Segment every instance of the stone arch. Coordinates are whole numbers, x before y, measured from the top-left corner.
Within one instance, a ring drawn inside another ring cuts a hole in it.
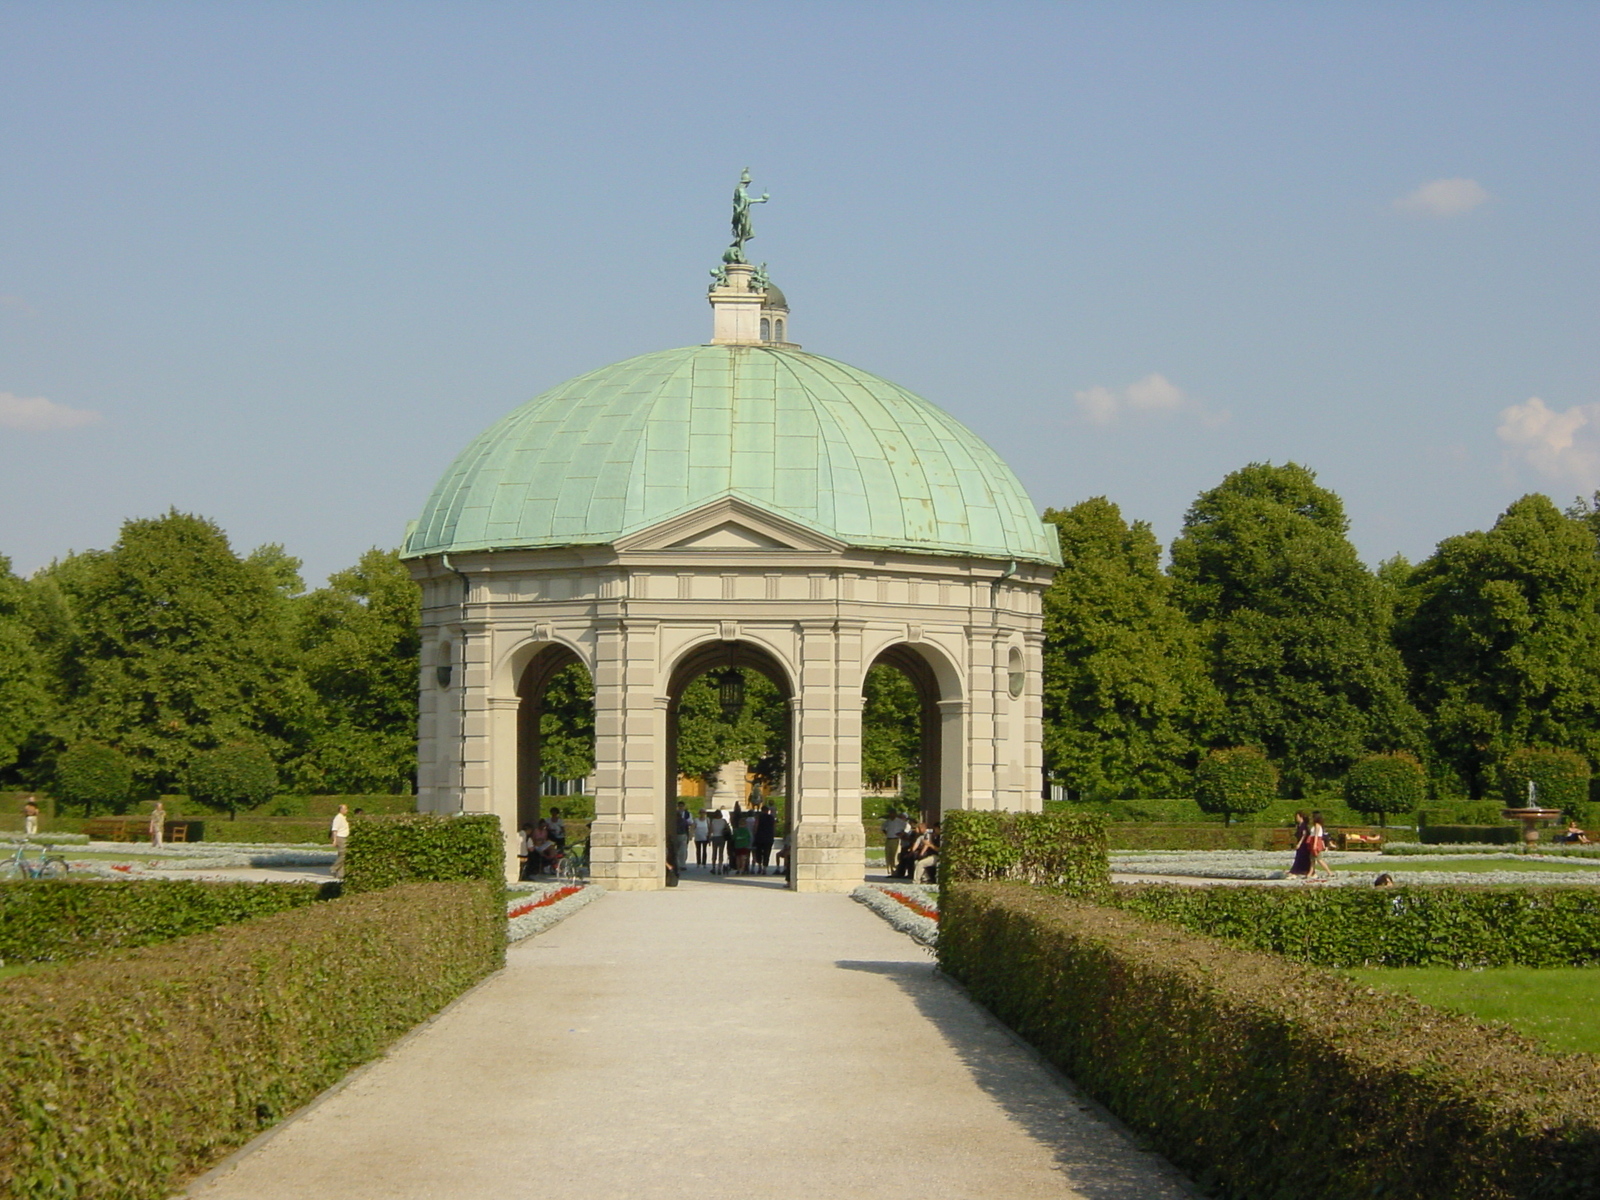
[[[789,712],[788,727],[788,751],[785,764],[784,819],[779,835],[789,839],[794,821],[798,790],[796,786],[797,732],[794,716],[796,684],[789,667],[775,648],[758,641],[744,638],[723,640],[719,638],[701,641],[687,648],[674,663],[667,675],[665,769],[663,780],[663,828],[670,838],[677,795],[679,768],[677,751],[678,733],[678,709],[684,690],[696,679],[705,674],[732,667],[759,672],[776,686]]]
[[[964,778],[965,706],[954,664],[927,643],[898,642],[880,649],[868,664],[868,668],[881,665],[897,669],[910,681],[920,704],[920,789],[923,820],[938,822],[946,809],[964,807]]]
[[[538,819],[541,800],[543,773],[543,739],[541,726],[547,687],[557,673],[574,664],[590,669],[580,655],[571,647],[563,643],[552,642],[529,647],[533,652],[527,656],[516,675],[517,717],[516,828]]]

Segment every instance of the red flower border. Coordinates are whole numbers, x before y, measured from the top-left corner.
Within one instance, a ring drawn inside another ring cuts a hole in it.
[[[939,916],[937,910],[930,908],[919,900],[898,891],[887,889],[879,889],[886,895],[894,899],[917,914],[938,924]]]
[[[582,885],[566,885],[544,895],[537,900],[526,903],[508,911],[508,919],[514,919],[522,916],[539,908],[554,904],[582,890]]]

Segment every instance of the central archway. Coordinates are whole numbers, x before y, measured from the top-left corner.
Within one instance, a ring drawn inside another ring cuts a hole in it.
[[[777,830],[786,847],[791,845],[796,793],[794,686],[786,670],[773,654],[752,642],[735,640],[706,642],[685,654],[672,669],[667,691],[665,777],[663,781],[663,827],[670,842],[674,825],[681,771],[679,747],[681,730],[680,715],[685,692],[696,680],[708,674],[717,675],[728,671],[755,672],[775,686],[785,715],[781,776],[783,792]],[[789,886],[793,886],[793,872],[788,870]],[[784,861],[792,866],[792,856]]]

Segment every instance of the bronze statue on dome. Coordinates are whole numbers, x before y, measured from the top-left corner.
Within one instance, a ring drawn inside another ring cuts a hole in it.
[[[733,196],[733,214],[731,223],[733,242],[723,257],[725,263],[745,263],[744,244],[753,237],[750,210],[751,205],[768,202],[769,197],[765,192],[758,198],[751,198],[748,189],[751,179],[748,168],[744,168]]]

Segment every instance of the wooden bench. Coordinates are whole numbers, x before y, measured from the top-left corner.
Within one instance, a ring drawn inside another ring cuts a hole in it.
[[[94,818],[85,822],[83,832],[92,840],[131,843],[149,840],[149,817],[110,817]],[[164,824],[164,842],[169,843],[185,843],[202,840],[203,820],[179,819],[168,819]]]
[[[1383,834],[1378,832],[1356,831],[1344,832],[1331,830],[1327,833],[1329,848],[1339,850],[1368,850],[1377,851],[1382,849]],[[1275,851],[1291,851],[1297,847],[1293,829],[1275,828],[1271,832],[1271,849]]]
[[[1331,839],[1335,844],[1335,848],[1347,851],[1381,851],[1383,843],[1382,833],[1356,832],[1348,832],[1331,835]]]

